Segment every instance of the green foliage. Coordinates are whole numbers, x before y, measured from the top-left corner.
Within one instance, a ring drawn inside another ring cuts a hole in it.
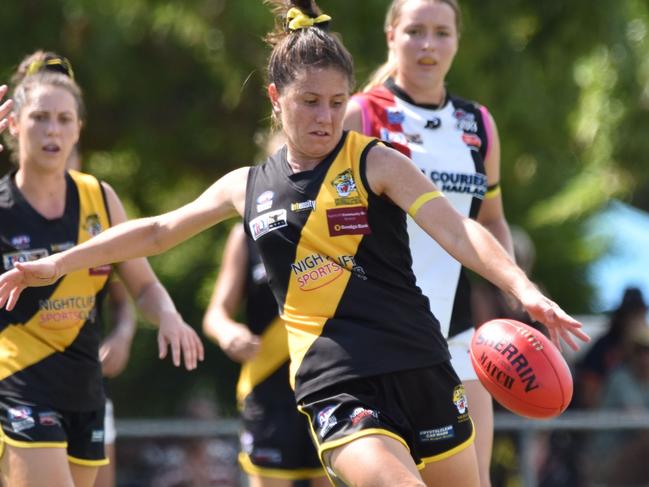
[[[502,142],[502,181],[508,220],[529,230],[538,248],[534,277],[571,312],[589,311],[591,292],[584,273],[603,248],[583,239],[583,220],[613,196],[626,198],[641,208],[649,209],[649,175],[645,167],[649,128],[649,8],[644,0],[498,1],[463,0],[464,24],[460,50],[448,82],[450,91],[485,104],[496,118]],[[85,168],[109,182],[121,197],[130,216],[150,215],[170,210],[194,198],[213,181],[233,168],[256,161],[260,149],[251,141],[270,124],[264,88],[266,49],[261,39],[274,20],[261,1],[189,0],[23,0],[3,3],[1,78],[7,81],[22,56],[40,47],[69,56],[85,94],[89,116],[81,141]],[[158,360],[154,331],[144,327],[137,337],[129,370],[113,382],[119,415],[173,414],[180,411],[188,395],[198,387],[216,388],[223,411],[232,412],[236,368],[209,342],[206,363],[191,375]],[[188,322],[199,329],[229,225],[222,225],[151,261]],[[334,17],[334,25],[355,58],[359,85],[386,58],[383,22],[388,0],[339,1],[321,0],[321,7]],[[0,168],[9,169],[7,154],[1,154]]]

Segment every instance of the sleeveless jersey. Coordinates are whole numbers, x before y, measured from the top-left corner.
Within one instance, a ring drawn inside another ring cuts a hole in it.
[[[298,401],[319,389],[351,379],[434,365],[449,359],[447,347],[426,298],[416,286],[408,243],[405,212],[387,200],[371,192],[366,177],[366,154],[378,140],[346,131],[335,149],[312,170],[292,174],[285,146],[262,165],[250,169],[247,186],[244,226],[257,245],[269,276],[269,282],[288,331],[291,362],[290,375]]]
[[[245,401],[251,401],[256,404],[281,403],[294,403],[294,395],[289,384],[289,362],[288,339],[285,325],[279,317],[277,305],[269,286],[266,271],[260,256],[252,240],[246,237],[247,255],[246,280],[245,286],[246,306],[246,321],[250,331],[261,338],[260,349],[254,358],[243,363],[237,386],[237,398],[241,408]]]
[[[0,397],[13,396],[66,411],[89,411],[103,407],[104,397],[98,351],[101,330],[97,314],[111,266],[80,270],[63,277],[53,285],[25,289],[13,311],[0,310]],[[92,176],[72,171],[66,175],[66,199],[64,215],[60,218],[48,220],[38,213],[25,199],[15,185],[13,173],[0,179],[0,243],[3,271],[11,269],[15,263],[35,260],[66,249],[89,239],[110,225],[107,208],[100,182]]]
[[[389,78],[385,85],[364,93],[354,95],[353,100],[361,107],[363,131],[366,135],[378,137],[411,158],[415,165],[438,186],[453,206],[464,216],[475,218],[487,189],[487,181],[484,162],[490,147],[492,129],[487,110],[471,102],[449,95],[442,106],[423,105],[417,104]],[[430,301],[432,311],[440,323],[444,336],[451,337],[474,326],[471,312],[469,281],[461,265],[424,232],[412,218],[408,217],[408,230],[413,258],[413,269],[419,286]]]

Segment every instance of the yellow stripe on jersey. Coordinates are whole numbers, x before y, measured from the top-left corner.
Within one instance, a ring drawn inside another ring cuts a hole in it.
[[[331,238],[327,211],[358,208],[366,212],[368,204],[368,193],[362,182],[359,165],[362,152],[373,139],[349,131],[346,141],[328,170],[315,201],[314,208],[301,231],[281,316],[287,325],[291,357],[290,374],[291,386],[295,388],[295,377],[304,357],[313,343],[321,334],[326,321],[333,317],[351,276],[351,266],[364,234],[339,234]]]
[[[246,396],[250,394],[255,387],[267,378],[289,359],[287,330],[284,322],[277,316],[265,330],[261,336],[261,343],[259,351],[252,360],[245,362],[242,367],[237,385],[237,400],[241,406]]]
[[[84,324],[95,308],[96,296],[104,287],[108,278],[108,272],[94,272],[85,269],[64,276],[50,297],[37,304],[39,308],[29,321],[23,324],[9,324],[0,334],[0,380],[42,360],[56,352],[62,352],[75,340]],[[110,225],[99,181],[94,177],[77,172],[69,171],[76,184],[79,196],[79,229],[77,243],[84,242]]]

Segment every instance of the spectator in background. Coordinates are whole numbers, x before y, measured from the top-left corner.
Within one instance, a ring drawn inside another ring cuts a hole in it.
[[[649,430],[621,431],[609,430],[599,432],[594,435],[588,457],[591,463],[588,471],[592,473],[593,486],[598,485],[609,487],[637,487],[649,485],[649,469],[646,464],[649,457]],[[634,326],[629,330],[625,357],[604,381],[599,407],[603,410],[622,412],[649,413],[649,328],[646,322],[642,324],[636,321]]]
[[[625,291],[621,302],[617,309],[613,311],[607,332],[597,340],[588,350],[583,358],[576,366],[576,393],[573,401],[576,407],[588,409],[598,407],[602,391],[602,386],[613,369],[620,364],[627,350],[630,335],[640,325],[645,324],[646,315],[648,308],[641,291],[635,287],[628,287]]]

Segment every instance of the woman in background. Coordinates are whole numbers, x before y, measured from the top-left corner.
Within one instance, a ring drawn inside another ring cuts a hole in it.
[[[29,291],[19,306],[12,310],[0,310],[0,418],[3,452],[0,469],[5,485],[18,486],[46,485],[88,487],[93,485],[98,467],[107,463],[104,452],[104,395],[99,350],[100,331],[97,316],[111,271],[111,266],[90,266],[47,286]],[[127,220],[122,205],[112,188],[89,175],[66,170],[70,156],[79,139],[83,117],[83,101],[79,87],[69,73],[41,69],[35,65],[14,89],[14,103],[9,122],[17,167],[0,180],[1,255],[4,271],[18,264],[61,252],[100,233],[111,225]],[[190,371],[202,357],[202,346],[195,332],[185,324],[144,258],[118,264],[117,271],[145,317],[160,328],[158,339],[161,359],[171,349],[175,365],[180,366],[181,352]]]
[[[250,487],[291,487],[296,480],[308,481],[312,487],[325,487],[329,485],[310,437],[306,418],[295,409],[295,397],[289,383],[289,354],[286,327],[278,315],[277,306],[268,283],[264,265],[251,239],[247,237],[242,225],[236,225],[230,233],[224,251],[218,276],[210,303],[203,322],[203,328],[206,335],[216,342],[231,359],[242,364],[237,390],[237,397],[242,419],[240,465],[249,478]],[[236,321],[235,316],[245,300],[246,324]]]
[[[456,210],[484,225],[508,252],[513,256],[510,232],[504,215],[500,189],[500,145],[495,122],[485,107],[451,94],[446,89],[446,78],[458,49],[461,21],[459,5],[456,0],[392,0],[384,23],[388,49],[388,60],[376,72],[362,93],[355,94],[348,106],[344,127],[381,139],[410,158],[426,177],[436,184]],[[429,299],[431,310],[439,321],[449,345],[452,365],[465,387],[476,430],[476,442],[482,487],[491,486],[489,472],[493,438],[493,409],[491,397],[478,379],[469,359],[469,346],[477,323],[472,314],[469,282],[462,265],[437,244],[431,243],[429,237],[413,219],[408,219],[408,230],[414,270],[418,285]]]
[[[127,291],[119,279],[113,274],[107,284],[108,334],[104,338],[100,346],[99,355],[102,366],[102,373],[106,379],[116,377],[126,368],[129,359],[131,346],[136,329],[136,316]],[[23,59],[11,80],[13,86],[17,86],[26,76],[40,72],[57,72],[74,79],[74,72],[70,62],[64,57],[56,53],[39,50]],[[116,458],[115,443],[116,435],[113,404],[107,394],[104,424],[104,439],[106,455],[110,463],[99,468],[94,487],[114,487],[116,475]],[[77,171],[81,171],[81,161],[79,151],[79,143],[73,150],[67,164],[68,168]]]

